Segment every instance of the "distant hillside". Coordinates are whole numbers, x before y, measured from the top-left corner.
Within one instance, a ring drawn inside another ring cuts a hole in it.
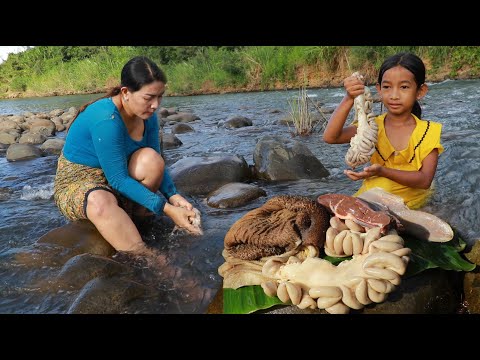
[[[183,95],[287,89],[305,87],[322,87],[341,86],[343,79],[355,71],[365,74],[369,83],[375,83],[378,69],[385,58],[400,51],[409,51],[421,56],[427,67],[427,81],[433,82],[449,79],[477,78],[480,74],[480,47],[459,46],[455,47],[423,46],[360,46],[356,47],[328,46],[214,46],[147,47],[133,46],[120,47],[101,46],[38,46],[17,54],[11,54],[5,62],[0,65],[0,98],[46,96],[105,92],[107,88],[118,84],[122,66],[134,55],[145,55],[156,61],[168,76],[168,95]]]

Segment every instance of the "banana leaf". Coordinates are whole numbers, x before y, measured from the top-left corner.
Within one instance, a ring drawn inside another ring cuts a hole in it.
[[[323,259],[328,261],[332,263],[332,264],[336,266],[337,265],[343,261],[347,260],[351,260],[352,258],[351,256],[347,257],[336,257],[325,255],[326,256],[322,257]]]
[[[471,263],[463,258],[460,252],[465,249],[466,244],[457,232],[454,232],[454,237],[451,241],[444,243],[439,243],[431,242],[407,236],[403,236],[405,242],[405,246],[411,249],[410,261],[406,272],[405,277],[409,277],[428,269],[437,267],[445,270],[464,271],[471,271],[475,269],[476,265]]]
[[[276,305],[286,305],[276,297],[271,297],[265,294],[261,286],[257,285],[245,286],[237,289],[223,288],[223,310],[224,314],[248,314],[262,309],[266,309]]]

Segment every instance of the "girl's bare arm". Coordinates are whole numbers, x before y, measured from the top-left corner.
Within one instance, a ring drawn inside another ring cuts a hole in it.
[[[345,170],[346,175],[353,180],[359,180],[371,177],[372,176],[380,176],[385,177],[398,183],[413,188],[428,189],[431,185],[436,171],[438,160],[438,150],[434,149],[423,161],[421,169],[417,171],[409,171],[386,168],[378,164],[374,164],[365,168],[360,172],[356,172],[349,170]]]

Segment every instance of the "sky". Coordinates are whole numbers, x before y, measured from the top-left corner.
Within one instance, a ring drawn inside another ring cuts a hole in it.
[[[25,49],[25,46],[0,46],[0,63],[1,63],[7,59],[9,53],[16,53]]]

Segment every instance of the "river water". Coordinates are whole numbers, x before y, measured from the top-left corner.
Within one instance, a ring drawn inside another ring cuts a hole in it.
[[[324,143],[319,132],[306,137],[295,137],[310,149],[330,172],[330,176],[321,180],[305,180],[274,183],[255,182],[267,192],[267,197],[260,198],[245,206],[233,209],[215,209],[207,206],[205,196],[188,197],[201,212],[205,234],[201,237],[175,236],[156,238],[155,228],[149,235],[152,244],[168,258],[170,263],[181,269],[181,276],[167,281],[153,270],[143,267],[136,274],[136,281],[157,290],[158,294],[137,300],[124,311],[130,313],[203,313],[222,281],[216,270],[222,263],[223,237],[233,223],[250,210],[262,205],[269,197],[280,194],[292,194],[309,196],[329,192],[354,193],[361,183],[350,180],[343,175],[344,158],[348,145],[329,145]],[[7,162],[3,153],[0,158],[0,313],[66,313],[79,291],[61,292],[47,291],[37,285],[40,281],[55,278],[62,266],[28,266],[10,261],[1,261],[14,252],[29,251],[38,239],[49,231],[67,223],[55,206],[52,196],[57,156],[50,156],[19,162]],[[437,215],[459,230],[469,245],[480,238],[479,218],[480,214],[480,128],[477,123],[480,116],[480,80],[457,80],[431,84],[429,92],[422,102],[423,118],[443,123],[442,142],[446,150],[440,157],[435,179],[436,193],[424,210]],[[276,135],[291,139],[293,129],[276,123],[280,119],[287,116],[290,108],[289,101],[298,95],[297,90],[181,97],[165,97],[161,106],[175,107],[182,111],[192,111],[202,119],[191,123],[196,132],[176,135],[183,143],[182,147],[163,151],[168,166],[185,157],[221,154],[235,154],[243,156],[249,164],[253,164],[253,151],[258,140],[265,135]],[[82,95],[27,99],[0,100],[0,114],[21,114],[27,111],[36,112],[78,106],[100,95]],[[309,96],[330,108],[335,107],[345,94],[342,88],[308,89]],[[252,119],[254,126],[231,130],[218,127],[217,123],[234,115],[241,115]]]

